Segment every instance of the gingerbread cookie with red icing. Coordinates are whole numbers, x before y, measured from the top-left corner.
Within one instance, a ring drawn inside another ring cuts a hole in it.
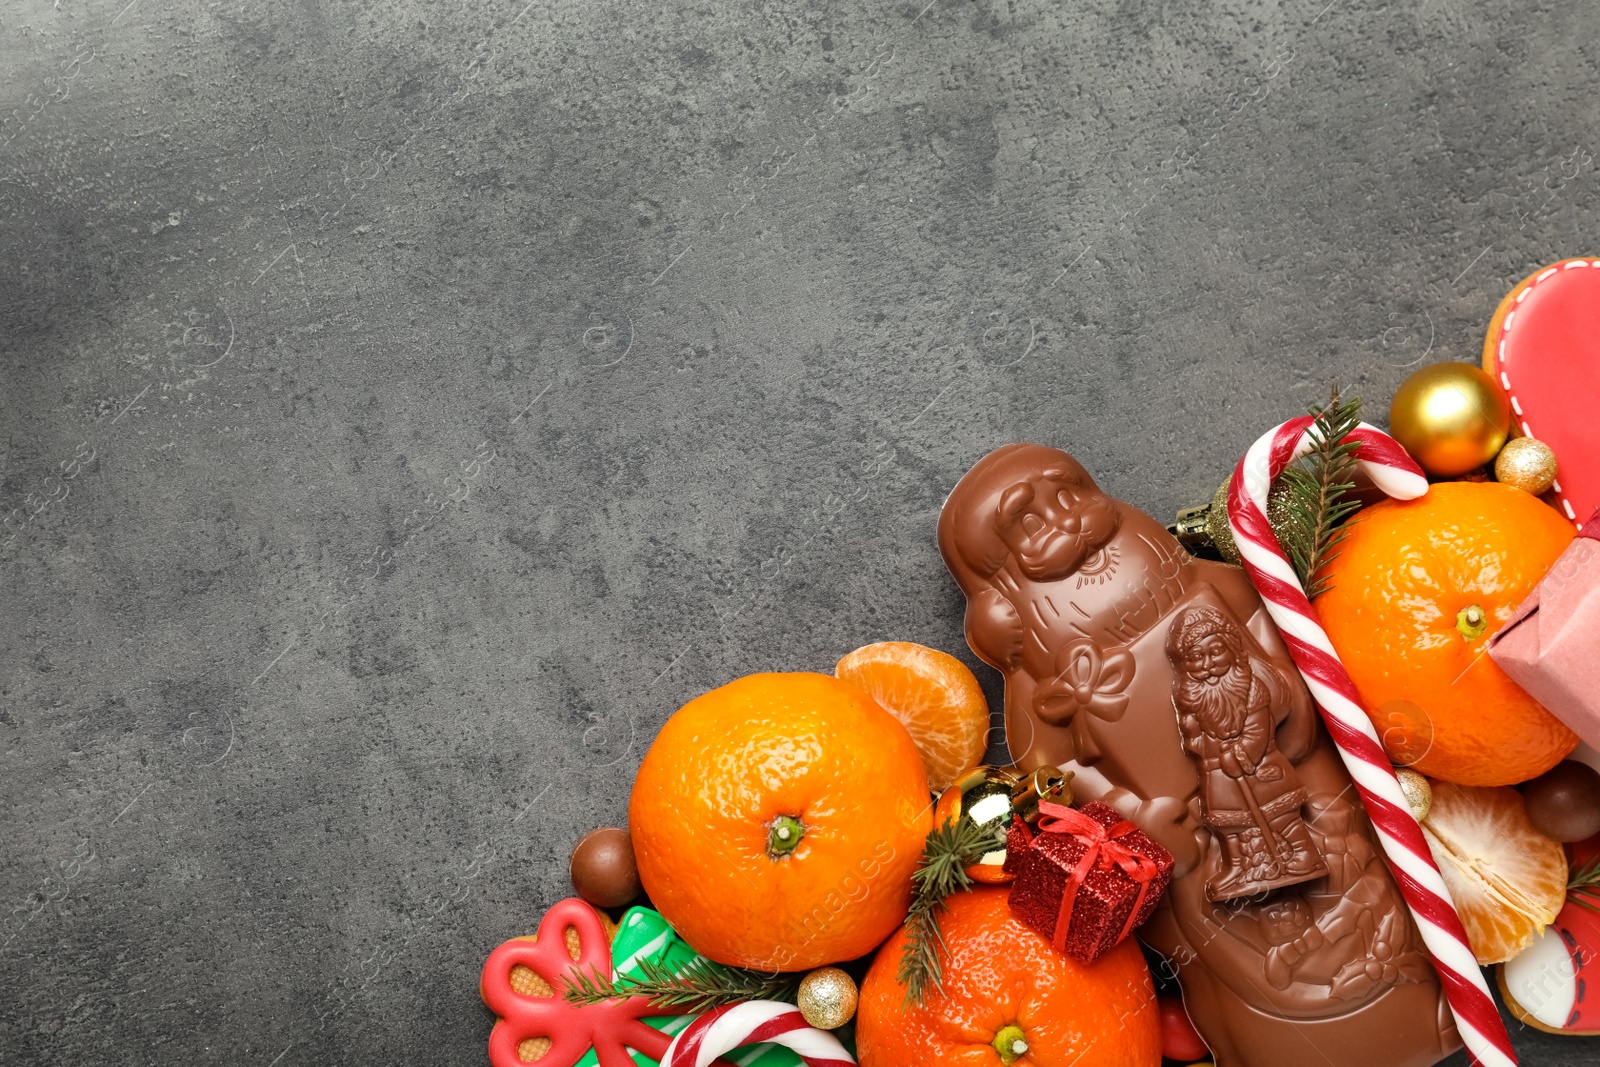
[[[1600,1036],[1600,912],[1593,909],[1593,897],[1570,891],[1566,903],[1552,923],[1523,952],[1495,968],[1504,1001],[1514,1017],[1529,1026],[1555,1034]],[[1569,870],[1578,870],[1600,859],[1600,835],[1566,845]]]
[[[564,991],[574,976],[611,975],[610,941],[616,927],[603,915],[577,897],[558,902],[545,914],[536,936],[515,938],[500,945],[488,956],[480,980],[480,996],[498,1018],[488,1040],[491,1067],[517,1067],[535,1061],[542,1067],[574,1067],[592,1048],[601,1067],[635,1067],[630,1048],[659,1061],[671,1040],[670,1036],[643,1023],[642,1018],[674,1013],[651,1005],[645,997],[616,998],[598,1004],[578,1005],[565,1001]]]
[[[1562,260],[1528,276],[1503,299],[1490,323],[1482,356],[1484,369],[1508,392],[1519,432],[1547,443],[1557,458],[1557,481],[1553,489],[1557,506],[1568,519],[1580,524],[1600,505],[1600,420],[1593,409],[1600,400],[1600,258]]]

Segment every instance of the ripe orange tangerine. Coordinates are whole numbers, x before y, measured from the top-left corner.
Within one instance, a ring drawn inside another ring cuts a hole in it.
[[[1467,785],[1508,785],[1531,779],[1554,766],[1577,746],[1577,736],[1518,686],[1486,654],[1487,641],[1503,625],[1576,535],[1572,524],[1528,493],[1497,483],[1453,482],[1434,484],[1424,497],[1411,501],[1383,501],[1360,511],[1324,572],[1332,587],[1314,603],[1323,625],[1345,665],[1392,760],[1429,776]]]
[[[638,770],[629,804],[629,827],[641,879],[654,905],[692,948],[721,964],[777,971],[803,970],[863,956],[894,931],[906,914],[931,815],[931,800],[921,757],[906,730],[862,690],[820,673],[769,673],[746,676],[690,701],[667,721]]]
[[[1009,909],[1006,889],[985,887],[953,895],[939,923],[949,952],[944,961],[943,990],[930,988],[924,1003],[908,1010],[904,1005],[905,989],[896,979],[905,934],[903,929],[880,950],[860,990],[857,1024],[858,1054],[862,1067],[997,1067],[1156,1067],[1161,1062],[1159,1017],[1152,980],[1137,944],[1130,938],[1090,965],[1058,953],[1046,939],[1019,921]]]

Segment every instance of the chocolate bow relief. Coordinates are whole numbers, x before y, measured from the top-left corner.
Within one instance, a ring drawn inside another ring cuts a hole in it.
[[[1286,1063],[1324,1063],[1339,1067],[1425,1067],[1460,1046],[1445,998],[1350,780],[1261,601],[1239,568],[1192,558],[1155,519],[1106,495],[1074,458],[1054,448],[1018,443],[989,453],[953,489],[938,523],[941,553],[967,598],[966,633],[974,652],[1004,674],[1006,730],[1012,757],[1025,770],[1052,764],[1075,771],[1074,794],[1108,804],[1171,852],[1176,862],[1169,894],[1137,935],[1174,967],[1191,1017],[1222,1067],[1281,1067]]]

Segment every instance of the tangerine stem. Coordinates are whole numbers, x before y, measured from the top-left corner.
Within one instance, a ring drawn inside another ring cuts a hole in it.
[[[797,818],[787,815],[780,815],[770,824],[767,850],[770,857],[779,858],[793,852],[803,838],[806,828]]]
[[[1489,624],[1487,614],[1481,606],[1474,604],[1463,609],[1457,614],[1456,627],[1459,633],[1468,641],[1474,640],[1483,634]]]
[[[1000,1029],[991,1044],[1004,1064],[1012,1064],[1028,1051],[1028,1046],[1025,1033],[1019,1026],[1013,1023]]]

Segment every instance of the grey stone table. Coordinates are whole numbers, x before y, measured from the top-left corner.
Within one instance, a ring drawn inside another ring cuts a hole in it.
[[[1025,438],[1069,447],[1118,495],[1161,515],[1208,496],[1253,435],[1345,382],[1377,403],[1418,363],[1475,356],[1495,301],[1534,266],[1594,248],[1600,205],[1600,15],[1592,5],[1377,0],[769,3],[11,0],[0,9],[0,339],[3,385],[0,677],[0,1042],[7,1063],[481,1064],[489,1020],[474,986],[485,953],[567,893],[565,856],[583,831],[623,820],[631,773],[664,718],[695,693],[756,669],[828,669],[840,653],[877,638],[913,639],[963,654],[960,599],[934,552],[933,524],[945,491],[989,447]],[[1600,1043],[1513,1029],[1528,1064],[1593,1063]]]

